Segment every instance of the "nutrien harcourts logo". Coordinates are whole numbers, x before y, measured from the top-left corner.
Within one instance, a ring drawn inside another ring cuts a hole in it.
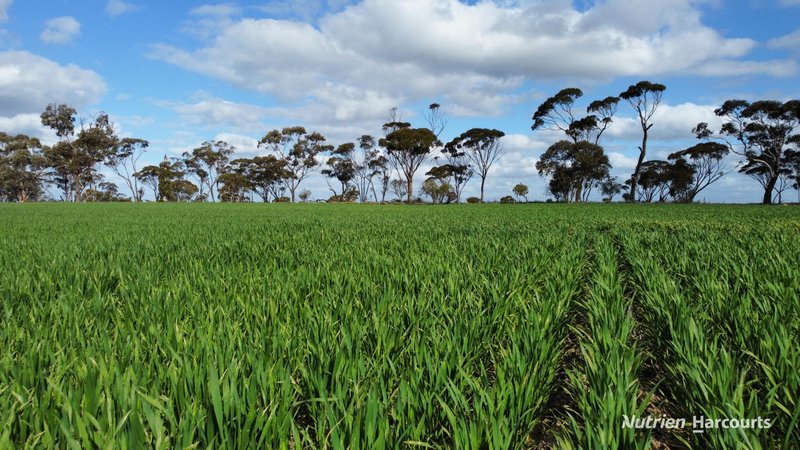
[[[709,430],[720,429],[767,429],[771,427],[772,423],[771,419],[766,419],[759,417],[754,419],[748,418],[721,418],[713,419],[702,416],[694,416],[690,419],[682,418],[671,418],[663,415],[659,417],[650,416],[642,417],[624,415],[622,428],[649,429],[682,429],[687,428],[687,425],[691,427],[693,433],[703,433]]]

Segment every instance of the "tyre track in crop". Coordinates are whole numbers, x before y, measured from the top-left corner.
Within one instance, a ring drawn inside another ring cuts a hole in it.
[[[650,397],[643,416],[675,418],[682,417],[679,407],[670,401],[671,396],[664,392],[665,370],[664,359],[657,356],[663,354],[663,350],[657,345],[652,337],[652,332],[644,318],[643,306],[638,294],[632,265],[627,256],[622,236],[618,230],[611,232],[611,227],[607,227],[606,232],[610,233],[618,263],[618,269],[622,278],[625,298],[630,299],[630,313],[636,323],[630,338],[636,343],[643,357],[642,364],[639,373],[639,386],[638,399],[644,399]],[[652,449],[680,449],[689,448],[683,443],[688,437],[688,433],[681,430],[668,430],[661,428],[652,429],[651,443]]]
[[[580,278],[580,290],[573,300],[567,313],[568,319],[566,325],[568,329],[564,341],[561,353],[561,359],[552,389],[548,403],[545,408],[546,413],[537,426],[529,435],[525,448],[541,450],[559,448],[558,437],[565,434],[569,425],[570,411],[576,410],[576,403],[571,391],[572,387],[568,373],[578,369],[583,362],[580,347],[580,337],[576,330],[586,325],[585,316],[582,312],[580,305],[590,293],[590,281],[593,273],[594,251],[594,245],[591,233],[586,239],[585,267]]]
[[[624,417],[643,416],[649,398],[641,398],[639,376],[642,360],[634,332],[636,323],[631,312],[631,301],[624,289],[624,277],[619,268],[619,257],[617,249],[607,232],[607,228],[599,226],[590,237],[590,270],[584,286],[584,296],[576,307],[581,318],[573,327],[573,334],[578,337],[579,357],[577,366],[567,372],[573,405],[569,413],[568,426],[558,438],[559,448],[612,448],[641,449],[650,448],[650,432],[622,428]]]
[[[665,238],[665,229],[656,229],[641,236],[622,236],[623,253],[629,265],[634,287],[641,301],[639,312],[642,319],[644,339],[651,357],[653,370],[659,377],[657,395],[664,399],[661,405],[670,417],[684,418],[691,424],[692,417],[721,418],[778,417],[781,410],[787,419],[785,427],[773,426],[768,432],[759,426],[746,426],[740,429],[720,427],[708,430],[692,430],[691,425],[669,437],[678,443],[673,448],[796,448],[788,444],[798,442],[791,435],[791,410],[769,404],[775,391],[759,387],[758,382],[779,384],[768,373],[765,379],[759,380],[748,360],[754,354],[748,349],[742,349],[728,341],[727,329],[718,325],[726,320],[725,308],[740,313],[741,304],[729,304],[730,298],[719,294],[724,291],[712,276],[709,291],[697,290],[690,284],[683,284],[687,276],[693,277],[691,283],[709,279],[706,267],[724,266],[724,262],[691,260],[696,257],[687,250],[707,248],[705,242],[696,245],[683,236]],[[752,320],[746,310],[739,318],[727,319],[745,326]],[[713,311],[714,301],[723,305],[722,314]],[[756,337],[738,341],[748,343],[765,342]],[[777,323],[766,335],[774,335],[780,327]],[[679,241],[687,244],[683,247],[674,244]],[[796,395],[786,391],[789,399]],[[755,282],[748,282],[747,286],[756,286]],[[767,365],[756,366],[769,370]]]

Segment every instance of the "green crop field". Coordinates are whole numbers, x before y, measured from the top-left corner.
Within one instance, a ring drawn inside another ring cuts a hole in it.
[[[184,449],[189,448],[341,449],[424,448],[489,449],[532,448],[796,448],[800,442],[800,209],[791,207],[676,205],[461,205],[437,206],[152,204],[0,204],[0,448]],[[689,418],[702,415],[706,418],[769,419],[771,427],[705,429],[623,428],[625,417]]]

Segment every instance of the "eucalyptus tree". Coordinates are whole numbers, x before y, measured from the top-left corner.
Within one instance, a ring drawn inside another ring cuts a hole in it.
[[[669,162],[661,160],[650,160],[643,163],[635,187],[639,199],[644,202],[649,203],[654,201],[665,202],[670,191],[671,171]],[[632,178],[629,182],[633,182]]]
[[[798,202],[800,202],[800,138],[795,138],[794,143],[797,150],[791,149],[785,151],[785,163],[789,178],[792,183],[792,187],[798,192]]]
[[[252,190],[266,203],[275,200],[284,195],[285,189],[285,180],[293,175],[286,168],[286,161],[278,158],[274,155],[268,155],[264,156],[259,156],[249,159],[238,159],[231,162],[240,166],[246,167],[246,173],[251,185]]]
[[[432,148],[441,144],[434,133],[426,128],[412,128],[406,123],[390,123],[385,125],[383,129],[395,129],[379,141],[380,146],[386,149],[388,158],[407,183],[406,193],[408,202],[411,202],[413,195],[413,176],[431,152]]]
[[[377,147],[377,143],[373,137],[369,135],[362,135],[358,141],[358,147],[360,154],[355,161],[355,172],[356,186],[359,193],[359,201],[363,203],[368,201],[370,189],[373,193],[377,203],[377,193],[374,184],[374,179],[378,177],[382,187],[384,198],[387,190],[390,177],[388,166],[388,161],[381,154]]]
[[[729,152],[729,148],[721,143],[715,142],[703,142],[686,149],[670,154],[668,157],[677,167],[681,164],[691,167],[692,178],[682,191],[681,201],[692,203],[699,193],[718,180],[725,174],[724,158]]]
[[[165,154],[163,161],[157,165],[149,165],[144,167],[134,175],[142,184],[152,189],[156,202],[165,202],[188,201],[192,199],[200,190],[195,184],[184,178],[186,173],[183,161],[179,159],[168,159]]]
[[[357,164],[354,160],[355,144],[350,142],[338,146],[331,154],[326,163],[326,167],[321,172],[326,178],[329,187],[335,196],[340,196],[344,194],[350,186],[350,182],[356,177]],[[341,190],[338,194],[336,189],[332,186],[330,180],[336,179],[341,184]]]
[[[437,204],[450,201],[450,193],[452,192],[452,188],[447,181],[443,181],[434,177],[430,177],[423,182],[421,189],[423,193],[430,197],[432,203]]]
[[[536,164],[536,168],[540,176],[550,176],[549,190],[557,199],[575,202],[587,201],[593,189],[599,186],[608,177],[611,166],[609,160],[602,147],[587,141],[570,142],[565,139],[550,146],[544,153]]]
[[[58,138],[58,142],[52,146],[45,149],[44,154],[52,170],[52,175],[57,186],[64,191],[64,201],[81,201],[84,190],[100,180],[100,175],[96,167],[111,154],[116,147],[118,139],[107,114],[101,113],[88,123],[81,122],[80,127],[76,130],[76,110],[65,104],[49,104],[40,117],[43,125],[53,130]]]
[[[787,161],[786,152],[794,147],[800,139],[796,133],[800,124],[800,100],[790,100],[785,102],[760,100],[751,103],[744,100],[728,100],[715,110],[715,115],[722,118],[724,122],[719,131],[712,130],[707,123],[699,123],[693,131],[699,139],[715,140],[726,145],[731,152],[744,157],[744,164],[739,171],[753,178],[760,183],[764,191],[761,203],[770,204],[773,200],[773,193],[780,178],[784,175]]]
[[[532,118],[534,122],[531,128],[535,131],[540,130],[560,131],[564,133],[575,143],[582,141],[592,142],[598,146],[603,134],[613,122],[613,117],[616,113],[620,98],[611,96],[591,102],[586,109],[587,115],[583,117],[579,117],[575,110],[575,102],[584,95],[579,88],[565,88],[560,91],[540,104]]]
[[[229,170],[219,176],[219,197],[220,201],[238,203],[249,201],[248,195],[253,189],[253,183],[249,171],[250,166],[247,160],[234,160],[231,164]]]
[[[36,201],[40,199],[45,191],[44,187],[45,175],[49,164],[43,153],[43,146],[39,140],[25,135],[9,135],[0,131],[0,201],[15,201],[19,202]]]
[[[133,201],[138,202],[142,201],[143,194],[143,190],[139,185],[138,179],[134,176],[138,169],[137,167],[139,159],[143,156],[149,146],[149,142],[143,139],[131,138],[124,138],[118,142],[114,152],[111,153],[106,157],[105,164],[113,170],[115,174],[124,180],[131,192]]]
[[[389,191],[391,178],[391,164],[389,160],[385,155],[379,153],[371,162],[369,167],[374,172],[379,184],[381,195],[380,200],[378,200],[378,195],[374,178],[369,182],[374,195],[375,201],[385,202],[387,192]]]
[[[480,191],[480,201],[484,202],[484,193],[485,181],[491,168],[504,154],[504,150],[501,139],[506,134],[501,131],[495,129],[473,128],[460,135],[447,144],[445,148],[448,153],[452,153],[463,152],[465,155],[474,165],[476,171],[481,180]]]
[[[515,196],[524,198],[525,202],[529,201],[528,200],[529,188],[525,184],[519,183],[513,187],[512,191]]]
[[[445,146],[442,152],[447,162],[431,169],[427,174],[443,180],[447,180],[452,185],[455,196],[455,202],[460,202],[462,192],[467,183],[475,173],[470,163],[471,160],[463,149]],[[433,158],[438,161],[440,156]]]
[[[258,146],[263,147],[275,153],[278,157],[286,162],[285,170],[291,175],[283,181],[290,192],[292,202],[296,202],[296,193],[299,186],[309,174],[318,169],[320,162],[317,158],[320,154],[333,150],[333,146],[326,144],[326,139],[322,134],[315,132],[309,133],[302,126],[294,126],[268,132],[259,142]]]
[[[424,117],[429,129],[439,138],[446,127],[448,120],[447,114],[443,112],[439,103],[431,103]]]
[[[603,197],[603,202],[611,202],[615,196],[621,193],[625,187],[625,185],[619,182],[617,178],[609,175],[601,181],[598,187]]]
[[[219,177],[228,171],[231,154],[232,156],[236,148],[223,141],[207,141],[202,143],[200,147],[193,149],[191,153],[185,152],[183,155],[183,163],[188,173],[194,175],[199,182],[200,188],[200,196],[203,197],[203,187],[207,188],[212,202],[216,200],[216,195],[219,188]]]
[[[392,191],[398,200],[402,201],[403,197],[407,196],[408,190],[408,184],[405,180],[401,179],[392,179],[390,182],[390,186]]]
[[[619,97],[627,101],[633,108],[637,114],[642,132],[642,142],[639,148],[639,156],[631,180],[629,196],[629,201],[636,201],[636,194],[640,171],[646,155],[649,130],[653,127],[651,120],[661,102],[663,94],[667,87],[662,84],[654,83],[647,81],[641,81],[636,84],[629,86],[628,89],[621,93]]]

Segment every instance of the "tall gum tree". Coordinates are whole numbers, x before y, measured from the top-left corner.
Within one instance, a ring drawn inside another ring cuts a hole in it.
[[[183,162],[188,172],[196,176],[199,181],[201,186],[207,187],[212,201],[216,201],[216,194],[219,188],[219,177],[229,170],[230,156],[234,154],[235,148],[224,141],[205,141],[200,147],[196,148],[190,153],[183,153],[184,160]]]
[[[149,142],[143,139],[129,138],[125,138],[118,142],[114,152],[107,156],[105,163],[116,174],[125,181],[132,194],[132,198],[134,202],[142,202],[143,190],[139,185],[138,180],[134,175],[138,170],[137,163],[146,151],[149,146]]]
[[[562,131],[575,143],[582,141],[592,142],[598,146],[603,133],[612,125],[620,98],[611,96],[591,102],[587,109],[587,116],[579,118],[574,110],[576,101],[583,96],[583,92],[577,88],[565,88],[543,102],[537,109],[532,118],[533,122],[532,131],[541,130]]]
[[[87,124],[81,121],[80,130],[75,128],[77,110],[65,104],[50,104],[40,116],[42,124],[54,131],[59,140],[54,146],[45,149],[45,156],[53,170],[53,175],[56,183],[64,192],[64,201],[82,201],[84,190],[101,179],[97,166],[115,151],[118,139],[107,114],[101,113],[92,121]]]
[[[410,124],[393,122],[385,125],[383,129],[393,129],[379,143],[381,147],[385,148],[389,159],[407,183],[407,201],[411,203],[413,195],[413,176],[432,151],[432,149],[440,144],[435,134],[427,128],[410,128]]]
[[[474,164],[477,173],[481,180],[480,189],[480,201],[484,202],[484,194],[485,182],[489,171],[496,161],[500,159],[504,153],[504,149],[501,139],[506,134],[501,131],[495,129],[473,128],[457,137],[447,144],[445,148],[449,153],[453,153],[463,152],[468,159]]]
[[[727,146],[731,152],[744,157],[745,163],[739,171],[757,180],[764,189],[762,204],[771,204],[776,185],[786,172],[787,156],[786,152],[797,142],[796,132],[800,124],[800,100],[795,99],[782,103],[778,101],[756,101],[752,103],[744,100],[728,100],[714,111],[717,116],[723,118],[723,124],[717,132],[711,129],[707,123],[699,123],[693,131],[700,140],[715,140]]]
[[[686,149],[670,154],[667,158],[677,164],[682,161],[692,169],[693,175],[691,180],[685,187],[681,201],[691,203],[699,193],[713,183],[720,179],[725,173],[724,157],[729,153],[729,148],[721,143],[715,142],[703,142]]]
[[[304,127],[297,126],[270,131],[260,140],[258,146],[265,148],[275,153],[278,157],[286,162],[285,170],[290,174],[284,181],[291,194],[291,201],[295,203],[297,189],[302,182],[309,174],[318,169],[320,162],[317,158],[320,154],[332,151],[334,146],[325,143],[327,139],[321,134],[316,132],[308,133]]]
[[[40,200],[44,192],[44,179],[48,164],[47,160],[43,154],[43,146],[39,140],[22,134],[12,136],[0,131],[0,201],[12,201],[23,202]]]
[[[662,84],[654,83],[647,81],[640,81],[639,83],[629,86],[627,90],[621,93],[619,97],[627,101],[633,108],[637,114],[642,131],[642,142],[639,148],[639,154],[637,162],[631,181],[629,195],[629,199],[632,203],[636,201],[636,194],[640,171],[646,155],[649,130],[653,127],[651,120],[661,102],[663,94],[667,87]]]

